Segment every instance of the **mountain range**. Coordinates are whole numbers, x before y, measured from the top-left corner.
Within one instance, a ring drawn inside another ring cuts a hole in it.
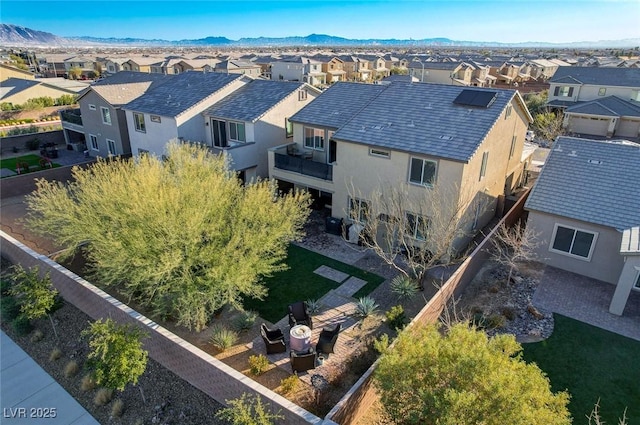
[[[53,34],[10,24],[0,24],[0,46],[13,47],[106,47],[110,46],[151,47],[272,47],[301,46],[335,47],[344,46],[411,46],[428,47],[538,47],[603,48],[628,48],[640,45],[640,38],[619,40],[586,41],[567,43],[546,43],[542,42],[508,43],[453,40],[446,38],[408,39],[350,39],[328,35],[316,34],[305,36],[243,38],[232,40],[221,36],[196,39],[171,40],[130,38],[102,38],[86,36],[70,37],[60,37]]]

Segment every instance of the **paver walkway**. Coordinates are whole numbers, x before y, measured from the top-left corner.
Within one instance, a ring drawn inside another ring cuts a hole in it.
[[[4,332],[0,332],[1,359],[0,402],[2,413],[0,420],[1,424],[22,424],[33,423],[69,425],[100,425],[96,420],[25,352],[7,336]]]

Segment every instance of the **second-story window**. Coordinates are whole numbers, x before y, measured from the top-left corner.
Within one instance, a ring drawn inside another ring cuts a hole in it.
[[[289,118],[285,118],[285,126],[286,138],[294,137],[293,136],[293,123],[292,123],[287,119]]]
[[[245,123],[235,122],[229,122],[229,139],[235,141],[242,142],[246,142],[245,127]]]
[[[104,124],[111,125],[111,120],[110,111],[108,108],[102,107],[101,106],[102,121]]]
[[[135,130],[139,132],[147,133],[146,132],[146,126],[144,116],[144,114],[138,113],[133,113]]]
[[[436,162],[419,158],[411,158],[409,180],[412,183],[427,186],[432,186],[436,179]]]
[[[319,150],[324,150],[324,130],[316,128],[309,127],[305,127],[304,132],[304,146],[308,148]]]
[[[573,94],[574,89],[573,87],[565,86],[559,86],[554,88],[554,96],[561,97],[571,97]]]

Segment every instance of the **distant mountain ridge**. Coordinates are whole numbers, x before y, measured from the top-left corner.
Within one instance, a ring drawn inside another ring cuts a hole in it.
[[[53,34],[10,24],[0,24],[0,45],[17,47],[26,46],[59,47],[107,46],[156,47],[203,47],[207,46],[232,47],[272,47],[303,46],[342,47],[353,46],[374,46],[459,47],[564,47],[584,48],[588,47],[601,48],[630,48],[640,45],[640,38],[619,40],[589,41],[566,43],[527,42],[521,43],[510,43],[467,41],[452,40],[447,38],[408,39],[351,39],[322,34],[312,34],[305,36],[241,38],[237,40],[233,40],[220,36],[214,36],[198,39],[187,39],[172,41],[160,39],[120,38],[105,38],[85,36],[62,38]]]

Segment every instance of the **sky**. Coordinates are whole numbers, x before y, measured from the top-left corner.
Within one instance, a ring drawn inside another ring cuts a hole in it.
[[[640,0],[402,0],[362,0],[358,1],[342,0],[256,1],[234,0],[169,1],[163,0],[112,1],[89,0],[68,1],[0,0],[0,23],[18,25],[63,36],[126,37],[150,39],[178,40],[222,36],[235,40],[244,37],[270,37],[303,36],[314,33],[359,39],[377,38],[418,39],[442,37],[454,40],[514,43],[531,41],[560,43],[640,38]]]

